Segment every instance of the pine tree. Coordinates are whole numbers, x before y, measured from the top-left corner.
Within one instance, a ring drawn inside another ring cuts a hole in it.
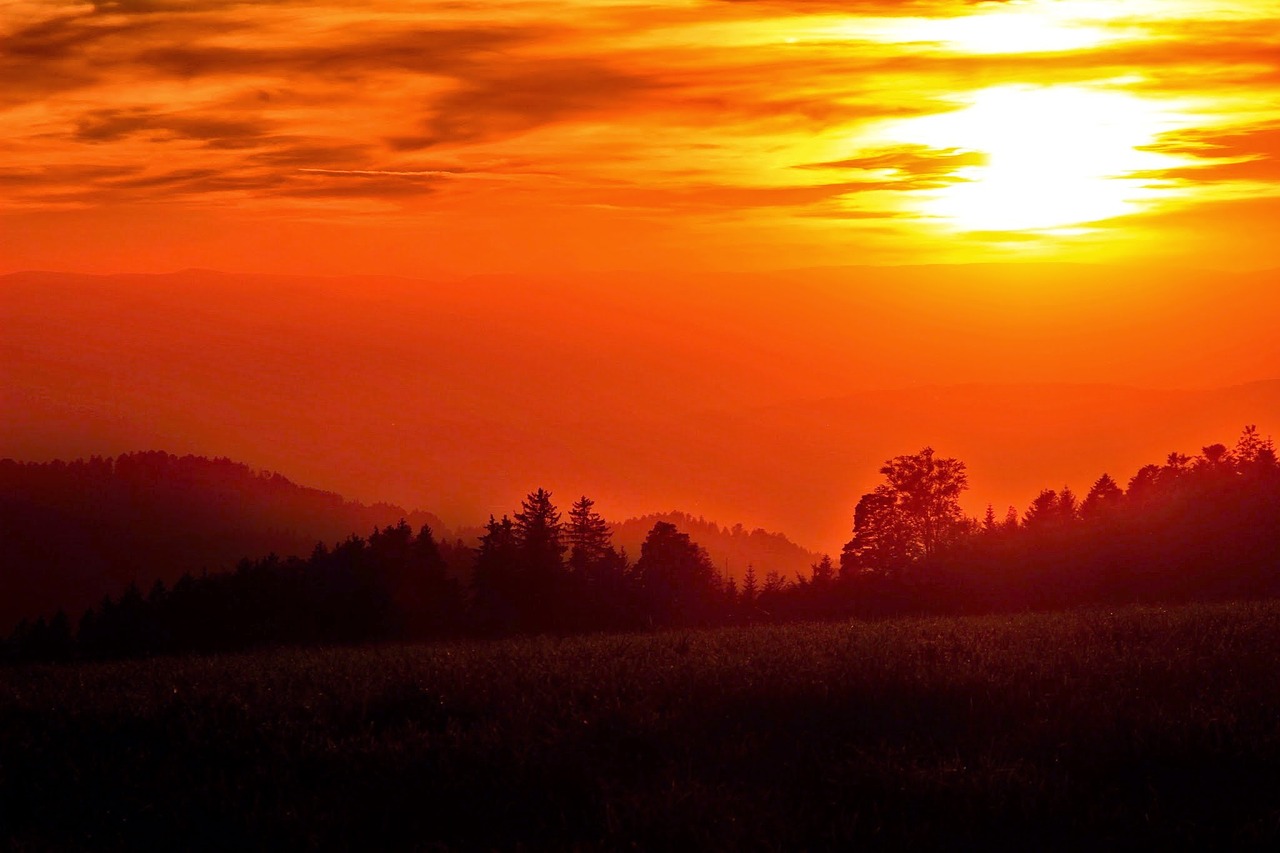
[[[569,565],[574,574],[580,576],[589,575],[611,549],[611,540],[612,534],[608,524],[594,508],[594,501],[583,495],[571,508],[569,514],[569,525],[565,535],[569,550]]]
[[[563,558],[566,550],[560,513],[552,502],[550,492],[540,488],[523,499],[521,510],[515,516],[513,529],[518,555],[517,567],[520,595],[517,601],[520,626],[527,630],[539,630],[560,627],[568,611],[572,610]]]
[[[1104,473],[1093,485],[1080,506],[1080,515],[1087,520],[1092,520],[1114,511],[1124,497],[1123,492],[1114,479],[1109,475]]]
[[[835,570],[832,559],[825,553],[819,561],[811,566],[811,583],[816,587],[824,587],[830,584],[834,580]]]
[[[759,589],[757,576],[753,564],[748,564],[744,577],[741,594],[741,598],[744,605],[751,606],[755,604],[759,594]]]
[[[461,607],[460,592],[456,581],[449,576],[447,567],[430,527],[424,524],[408,546],[404,568],[397,578],[397,587],[394,592],[396,608],[402,620],[400,631],[410,636],[426,636],[443,632],[456,623]]]
[[[545,581],[557,575],[563,567],[562,559],[566,548],[563,542],[563,532],[560,513],[551,501],[551,494],[541,487],[522,500],[522,510],[515,515],[514,526],[515,542],[521,554],[524,569],[538,582]]]
[[[473,601],[479,624],[488,630],[509,630],[514,627],[517,602],[520,595],[517,561],[519,555],[513,521],[505,515],[499,522],[490,514],[485,533],[480,539],[472,580]]]

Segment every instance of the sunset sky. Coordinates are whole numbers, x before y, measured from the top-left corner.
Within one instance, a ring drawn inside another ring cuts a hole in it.
[[[93,272],[160,271],[197,267],[265,272],[409,274],[610,269],[777,269],[816,265],[1044,260],[1190,263],[1209,268],[1263,269],[1280,263],[1280,7],[1272,0],[1037,0],[971,3],[954,0],[760,0],[756,2],[568,0],[272,2],[8,0],[0,12],[0,271],[38,268]]]
[[[543,484],[567,499],[589,491],[612,516],[675,508],[789,532],[808,545],[837,549],[883,460],[931,445],[972,465],[968,511],[1027,504],[1040,488],[1070,485],[1082,494],[1103,470],[1123,480],[1143,464],[1234,437],[1245,423],[1280,430],[1280,290],[1280,5],[1273,0],[1030,0],[1002,3],[792,0],[297,2],[7,0],[0,12],[0,402],[0,456],[37,460],[155,449],[235,458],[356,499],[397,501],[473,525]]]

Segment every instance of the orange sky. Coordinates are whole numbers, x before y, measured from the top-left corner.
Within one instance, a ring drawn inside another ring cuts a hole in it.
[[[368,0],[327,4],[294,0],[5,0],[0,3],[0,274],[32,269],[130,275],[202,268],[246,275],[7,277],[0,286],[0,456],[37,459],[154,448],[231,457],[364,500],[393,499],[468,524],[511,509],[530,488],[592,494],[612,516],[675,508],[782,530],[815,547],[838,549],[859,494],[875,486],[879,464],[927,444],[971,462],[971,508],[1027,504],[1039,489],[1068,483],[1082,494],[1103,469],[1122,479],[1142,464],[1233,437],[1246,422],[1280,430],[1280,290],[1280,5],[1273,0],[1030,0],[995,3],[934,0],[577,0]]]
[[[771,269],[806,265],[1047,259],[1191,262],[1199,266],[1257,269],[1280,265],[1274,232],[1280,217],[1280,7],[1272,0],[1031,0],[999,3],[911,0],[707,2],[370,0],[337,3],[182,0],[8,0],[0,10],[0,271],[36,268],[105,272],[169,270],[193,266],[255,271],[422,274],[616,268]]]

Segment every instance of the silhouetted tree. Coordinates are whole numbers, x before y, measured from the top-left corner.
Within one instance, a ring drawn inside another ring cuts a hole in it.
[[[561,626],[566,614],[566,588],[563,558],[566,550],[560,514],[551,499],[551,493],[540,488],[523,499],[521,509],[515,516],[513,529],[518,553],[518,574],[520,581],[521,598],[520,628],[552,628]]]
[[[522,591],[518,571],[519,552],[513,522],[505,515],[499,522],[491,515],[479,543],[472,580],[473,606],[479,626],[487,630],[509,630],[514,628]]]
[[[937,458],[932,447],[925,447],[919,453],[895,457],[879,470],[888,481],[862,498],[855,510],[854,536],[842,553],[842,570],[871,569],[893,576],[900,575],[910,564],[934,557],[940,550],[961,536],[967,526],[957,498],[968,486],[965,464],[953,458]]]
[[[569,549],[569,564],[571,571],[579,575],[588,575],[593,566],[603,559],[611,548],[611,531],[608,524],[594,508],[594,501],[583,495],[571,508],[569,514],[569,524],[565,536]]]
[[[1161,466],[1150,464],[1141,468],[1129,481],[1126,491],[1126,496],[1133,505],[1140,506],[1157,498],[1161,490]]]
[[[423,524],[409,549],[408,571],[403,575],[395,600],[398,607],[403,613],[407,631],[410,636],[424,636],[451,632],[458,626],[462,613],[462,599],[458,581],[451,576],[429,525]]]
[[[644,605],[649,616],[660,624],[694,624],[708,621],[715,611],[720,591],[714,567],[705,551],[669,522],[657,522],[642,545],[640,558],[636,565]]]
[[[551,494],[540,487],[523,500],[521,511],[515,514],[514,529],[516,543],[522,555],[526,570],[535,578],[542,581],[557,575],[563,567],[563,557],[566,550],[559,513],[551,500]]]
[[[1274,444],[1271,438],[1264,439],[1258,431],[1256,425],[1247,425],[1243,430],[1232,453],[1236,463],[1242,474],[1248,474],[1259,468],[1274,468],[1278,462]]]
[[[854,538],[843,547],[841,557],[841,571],[843,575],[851,575],[861,571],[874,571],[887,576],[899,576],[918,555],[915,545],[913,527],[891,486],[881,485],[874,492],[863,495],[855,508],[854,521]]]
[[[1076,498],[1069,487],[1064,486],[1061,492],[1051,489],[1042,490],[1029,507],[1024,517],[1023,525],[1030,530],[1039,530],[1052,527],[1063,527],[1076,519],[1078,510]]]
[[[740,596],[742,604],[748,608],[752,608],[756,605],[759,594],[759,589],[757,576],[753,564],[748,564],[745,572]]]
[[[1119,510],[1124,498],[1124,493],[1114,479],[1108,474],[1104,474],[1093,484],[1080,507],[1080,514],[1086,521],[1090,521],[1108,516]]]
[[[829,555],[824,554],[820,560],[811,566],[810,584],[816,588],[827,590],[834,581],[836,572],[832,559]]]
[[[988,504],[985,511],[982,523],[982,529],[985,534],[994,534],[998,533],[1000,529],[1000,525],[997,520],[993,504]]]

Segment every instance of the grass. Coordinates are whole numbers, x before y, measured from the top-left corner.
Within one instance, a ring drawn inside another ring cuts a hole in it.
[[[862,846],[900,847],[1275,846],[1280,833],[1280,603],[1261,603],[954,619],[919,619],[482,643],[271,651],[253,654],[0,670],[0,841],[17,848],[479,848],[804,849]]]

